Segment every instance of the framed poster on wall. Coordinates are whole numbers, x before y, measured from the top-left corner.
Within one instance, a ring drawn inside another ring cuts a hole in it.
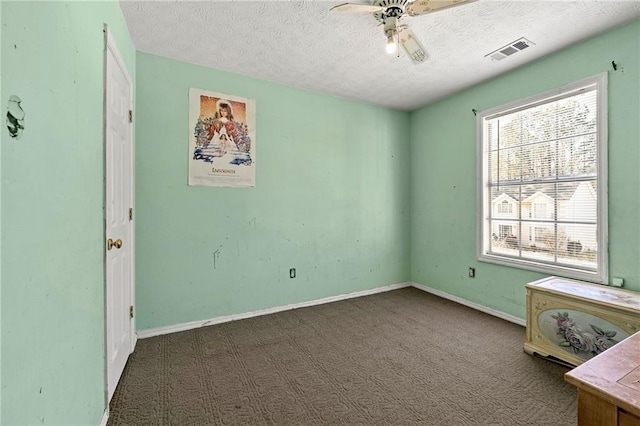
[[[190,88],[189,93],[189,153],[188,184],[192,186],[239,187],[255,187],[255,157],[256,153],[255,136],[256,108],[254,100],[226,94]]]

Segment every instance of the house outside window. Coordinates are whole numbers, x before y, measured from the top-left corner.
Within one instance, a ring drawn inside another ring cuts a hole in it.
[[[478,150],[478,260],[601,283],[608,283],[607,221],[607,74],[602,74],[533,97],[482,111],[477,116]]]

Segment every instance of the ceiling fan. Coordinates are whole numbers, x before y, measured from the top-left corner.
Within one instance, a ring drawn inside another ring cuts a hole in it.
[[[399,43],[413,62],[417,64],[423,62],[427,56],[426,51],[411,29],[406,25],[398,25],[399,21],[406,16],[414,17],[469,3],[477,0],[374,0],[372,5],[349,3],[341,4],[331,8],[331,11],[370,13],[384,26],[384,33],[387,39],[386,51],[390,54],[399,53],[397,47]]]

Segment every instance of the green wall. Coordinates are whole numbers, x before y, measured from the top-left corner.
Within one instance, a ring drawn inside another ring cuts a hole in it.
[[[409,114],[271,83],[146,54],[137,54],[136,183],[136,298],[138,330],[253,311],[388,285],[407,281],[409,268],[408,235],[409,226],[408,197],[408,136]],[[188,146],[188,92],[190,87],[256,99],[257,110],[256,188],[223,188],[187,186]],[[289,279],[289,268],[297,268],[297,278]]]
[[[3,144],[6,133],[4,133],[4,127],[0,133],[0,425],[2,422],[2,357],[2,260],[2,246],[1,242],[2,228],[2,188],[1,181],[2,173],[1,148]],[[4,108],[1,104],[4,102],[5,98],[2,94],[3,69],[2,68],[2,43],[0,39],[0,108]],[[0,36],[2,29],[2,4],[0,4]],[[5,114],[4,109],[0,109]]]
[[[476,261],[476,122],[471,109],[481,110],[529,96],[603,72],[609,71],[609,213],[610,277],[623,277],[627,289],[640,290],[640,230],[638,216],[640,205],[640,143],[640,21],[594,38],[414,112],[411,117],[411,260],[411,279],[415,282],[521,318],[525,317],[525,284],[546,275]],[[476,278],[468,278],[468,267],[476,267]],[[614,72],[610,63],[614,60],[621,67]]]
[[[20,140],[11,140],[2,119],[1,167],[2,189],[2,259],[1,342],[2,424],[99,424],[105,405],[103,242],[103,24],[109,24],[133,79],[135,70],[135,53],[118,2],[2,2],[2,83],[1,104],[4,117],[9,96],[19,95],[26,114],[24,134]]]
[[[10,95],[21,96],[26,114],[26,129],[20,141],[11,140],[3,126],[0,148],[1,258],[1,424],[98,424],[105,408],[103,221],[103,23],[109,24],[136,86],[136,297],[138,330],[259,310],[411,280],[524,319],[524,284],[543,275],[476,261],[476,199],[475,118],[471,112],[504,103],[609,70],[609,219],[611,276],[625,277],[627,289],[640,290],[640,228],[637,221],[640,204],[640,121],[640,22],[635,23],[590,40],[410,114],[318,94],[135,52],[117,2],[1,2],[1,106],[4,112]],[[257,101],[257,187],[250,189],[187,187],[188,89],[192,87],[253,98]],[[467,278],[467,267],[477,267],[477,279]],[[298,276],[290,280],[287,270],[295,266]],[[609,66],[613,59],[622,67],[614,73]]]

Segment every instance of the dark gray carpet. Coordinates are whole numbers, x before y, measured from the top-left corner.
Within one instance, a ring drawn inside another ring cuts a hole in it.
[[[113,398],[108,425],[224,425],[228,424],[291,425],[344,424],[355,425],[576,425],[576,390],[562,380],[567,368],[525,354],[522,350],[525,328],[412,288],[406,288],[391,292],[211,326],[138,341]]]

